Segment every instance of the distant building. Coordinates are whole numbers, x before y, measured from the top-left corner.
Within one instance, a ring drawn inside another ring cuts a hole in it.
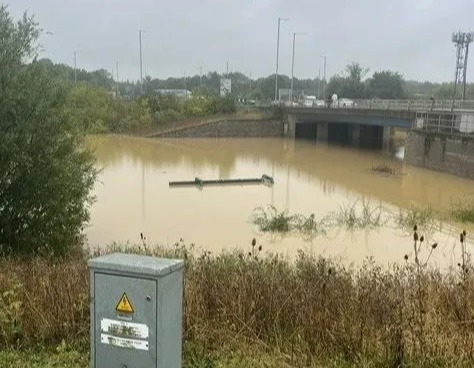
[[[187,98],[191,97],[191,91],[183,89],[157,89],[153,92],[161,94],[166,94],[173,95],[179,98]]]

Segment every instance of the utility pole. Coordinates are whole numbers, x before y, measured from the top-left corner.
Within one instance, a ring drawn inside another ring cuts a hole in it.
[[[226,61],[226,78],[230,77],[229,76],[229,63],[230,62]]]
[[[140,58],[140,91],[142,95],[143,93],[143,72],[142,53],[142,30],[139,30],[139,40]]]
[[[278,78],[279,58],[279,51],[280,31],[280,25],[281,21],[286,21],[290,19],[288,18],[278,18],[278,22],[277,39],[277,43],[276,60],[276,64],[275,83],[275,94],[274,99],[275,101],[280,98],[278,98]]]
[[[200,86],[202,89],[202,67],[200,67]]]

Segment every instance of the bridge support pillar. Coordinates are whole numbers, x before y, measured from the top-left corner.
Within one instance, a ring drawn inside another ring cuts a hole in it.
[[[383,127],[383,140],[382,147],[383,151],[387,152],[390,151],[391,138],[392,136],[394,131],[392,127]]]
[[[317,142],[320,143],[328,143],[328,123],[318,123],[317,126]]]
[[[296,135],[296,116],[293,114],[288,114],[287,119],[287,120],[284,124],[284,134],[283,134],[285,138],[290,138],[295,139]]]
[[[352,146],[356,147],[360,147],[360,134],[361,128],[360,124],[356,124],[352,125]]]

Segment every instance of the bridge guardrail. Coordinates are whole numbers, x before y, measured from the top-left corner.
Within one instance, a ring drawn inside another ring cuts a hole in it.
[[[353,108],[364,109],[391,110],[420,111],[451,111],[470,110],[474,111],[474,100],[454,100],[454,104],[452,100],[379,100],[377,99],[367,100],[358,99],[353,101],[355,102],[355,106],[327,106],[327,104],[319,106],[313,106],[313,108],[330,108],[349,109]],[[301,105],[293,105],[292,108],[308,108],[308,107]],[[281,102],[280,106],[285,107],[290,107]]]
[[[358,108],[376,109],[397,110],[403,110],[412,111],[421,110],[425,111],[438,110],[444,111],[459,110],[474,110],[474,100],[455,100],[453,105],[453,100],[355,100],[356,106]]]

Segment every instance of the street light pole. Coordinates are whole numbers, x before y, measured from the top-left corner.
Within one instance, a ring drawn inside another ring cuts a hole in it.
[[[279,49],[280,29],[280,25],[281,21],[286,21],[290,19],[288,18],[278,18],[278,23],[277,40],[277,44],[276,63],[275,84],[275,96],[274,100],[276,101],[278,98],[278,78],[279,58]]]
[[[143,93],[143,72],[142,53],[142,30],[139,30],[139,40],[140,58],[140,91],[142,95]]]
[[[319,68],[318,73],[318,80],[317,95],[318,100],[322,99],[321,98],[320,93],[321,77],[321,68]]]
[[[325,95],[326,79],[326,55],[321,55],[320,57],[324,59],[323,72],[323,81],[322,92],[322,96],[323,100],[325,99]]]
[[[293,94],[294,76],[294,70],[295,52],[295,43],[296,35],[303,35],[307,33],[301,32],[294,32],[293,35],[293,42],[292,61],[291,82],[290,95],[290,101],[292,102],[293,98]]]

